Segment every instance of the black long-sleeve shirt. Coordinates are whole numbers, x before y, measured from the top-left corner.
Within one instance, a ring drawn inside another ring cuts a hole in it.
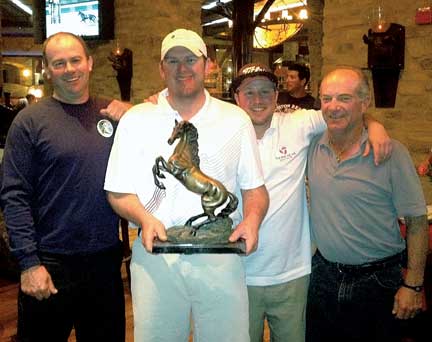
[[[109,205],[103,187],[106,167],[114,135],[105,138],[97,129],[97,125],[103,118],[98,112],[109,104],[108,100],[92,98],[84,104],[74,105],[62,103],[52,98],[47,98],[21,111],[12,123],[6,142],[2,166],[1,203],[10,239],[11,251],[17,258],[22,270],[40,263],[38,256],[39,251],[65,255],[90,254],[112,246],[118,243],[118,218]],[[115,128],[105,121],[109,128]]]

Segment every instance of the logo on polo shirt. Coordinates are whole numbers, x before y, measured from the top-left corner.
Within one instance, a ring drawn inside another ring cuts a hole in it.
[[[294,158],[296,154],[296,152],[293,152],[289,153],[287,147],[285,146],[281,146],[278,151],[278,155],[276,157],[277,160],[282,161],[286,160],[290,160]]]

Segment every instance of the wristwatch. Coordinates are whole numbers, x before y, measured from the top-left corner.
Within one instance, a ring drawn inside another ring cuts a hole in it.
[[[402,282],[402,286],[410,289],[414,291],[420,293],[418,292],[422,292],[424,286],[423,285],[419,285],[415,286],[408,285],[404,282],[403,284]]]

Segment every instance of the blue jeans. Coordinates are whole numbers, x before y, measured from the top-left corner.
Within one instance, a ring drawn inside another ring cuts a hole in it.
[[[18,297],[18,342],[66,342],[74,326],[77,342],[93,342],[98,341],[123,342],[125,338],[125,308],[123,286],[120,270],[123,252],[120,245],[95,254],[82,256],[69,256],[48,254],[44,253],[40,254],[41,261],[50,274],[58,293],[40,301],[20,291]]]
[[[306,320],[306,342],[328,341],[349,342],[400,341],[400,322],[393,316],[392,312],[394,297],[402,281],[402,261],[375,272],[344,272],[339,269],[336,264],[327,261],[318,253],[312,258],[312,271],[308,297]]]

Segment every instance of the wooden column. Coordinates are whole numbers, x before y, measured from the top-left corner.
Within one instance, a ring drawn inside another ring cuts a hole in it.
[[[0,54],[0,97],[3,97],[3,67],[2,54]],[[1,21],[2,15],[1,8],[0,10],[0,51],[3,51],[3,45],[2,30]]]
[[[234,72],[235,76],[237,72],[244,64],[250,63],[252,59],[253,37],[253,22],[254,0],[233,0],[233,12],[232,19],[233,23],[232,32],[232,57]]]

